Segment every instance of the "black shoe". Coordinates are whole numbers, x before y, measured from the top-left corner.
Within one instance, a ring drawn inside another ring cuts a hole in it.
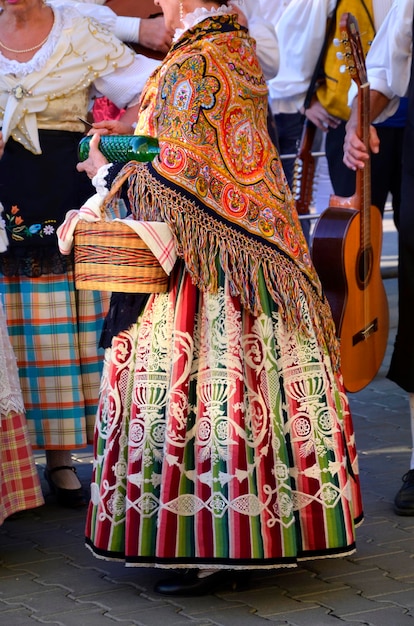
[[[154,588],[155,592],[165,595],[180,596],[198,596],[212,593],[218,589],[227,589],[230,583],[232,590],[236,590],[241,584],[240,574],[246,575],[246,572],[235,573],[233,570],[219,570],[204,577],[197,577],[198,570],[189,570],[184,574],[179,574],[175,577],[162,580],[156,584]]]
[[[66,489],[58,486],[53,482],[52,475],[56,472],[62,470],[70,470],[77,474],[76,469],[72,466],[59,466],[50,469],[46,468],[44,471],[44,476],[49,486],[51,493],[55,495],[57,503],[62,507],[71,508],[77,508],[85,506],[87,504],[82,487],[75,489]]]
[[[397,515],[408,516],[414,516],[414,469],[410,469],[402,478],[403,484],[402,486],[396,495],[394,501],[394,510]]]

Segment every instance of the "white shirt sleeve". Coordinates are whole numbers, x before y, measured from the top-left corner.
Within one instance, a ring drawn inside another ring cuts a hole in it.
[[[269,91],[272,110],[274,114],[281,113],[291,113],[299,111],[303,105],[307,90],[311,81],[325,37],[327,18],[331,13],[335,5],[335,0],[292,0],[281,16],[276,28],[280,52],[280,68],[276,77],[269,82]]]
[[[117,71],[97,79],[94,83],[94,89],[92,92],[92,97],[106,96],[119,108],[124,108],[137,104],[139,97],[148,78],[153,71],[159,66],[160,62],[142,55],[136,55],[134,63],[127,67],[118,69]]]
[[[81,0],[49,0],[54,6],[61,5],[68,5],[74,7],[80,14],[94,19],[99,22],[122,41],[134,43],[138,43],[139,37],[139,32],[141,19],[135,17],[117,16],[113,10],[106,6],[101,6],[106,0],[89,0],[85,1]]]
[[[238,5],[245,15],[248,21],[248,27],[251,37],[256,40],[256,52],[266,80],[269,80],[275,76],[279,67],[279,48],[274,23],[264,18],[264,9],[261,5],[266,6],[266,11],[270,11],[271,5],[276,5],[279,0],[260,0],[258,9],[258,0],[237,0],[236,4]]]
[[[412,42],[413,20],[414,0],[397,0],[393,5],[377,34],[366,59],[369,82],[372,88],[381,92],[389,98],[406,95],[410,78],[412,51]]]
[[[121,41],[133,43],[139,43],[139,33],[141,21],[141,18],[120,16],[117,16],[116,19],[115,27],[113,32]]]
[[[292,0],[259,0],[260,7],[261,13],[262,18],[268,22],[270,22],[276,27],[277,24],[282,14],[290,3]]]
[[[392,6],[378,31],[366,58],[367,74],[371,89],[379,91],[392,101],[376,121],[382,121],[393,114],[397,109],[400,97],[406,96],[410,79],[413,41],[412,41],[414,0],[396,0]],[[357,88],[353,85],[349,95],[350,103],[356,94]]]

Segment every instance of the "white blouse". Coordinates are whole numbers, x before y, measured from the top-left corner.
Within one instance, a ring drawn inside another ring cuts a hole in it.
[[[105,5],[105,0],[48,0],[48,2],[54,6],[66,4],[75,8],[83,15],[89,17],[94,18],[102,24],[111,32],[122,41],[134,43],[139,43],[139,31],[141,20],[140,18],[125,16],[118,16],[112,9]]]
[[[135,105],[150,73],[158,66],[159,62],[135,53],[121,42],[99,23],[81,15],[72,7],[54,7],[55,21],[47,41],[29,61],[23,63],[8,59],[0,54],[0,116],[4,141],[10,136],[34,153],[40,153],[38,129],[65,130],[83,132],[84,127],[77,117],[86,117],[93,92],[106,96],[120,108]]]

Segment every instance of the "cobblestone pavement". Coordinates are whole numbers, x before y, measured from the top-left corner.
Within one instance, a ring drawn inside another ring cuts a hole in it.
[[[15,516],[0,527],[0,625],[15,626],[46,624],[69,626],[101,626],[119,624],[127,626],[261,626],[269,623],[278,626],[339,626],[343,624],[383,626],[414,626],[414,517],[398,517],[392,511],[392,500],[409,463],[410,441],[408,403],[406,395],[385,377],[395,334],[397,300],[395,270],[392,270],[395,246],[395,239],[389,249],[384,248],[384,272],[390,277],[385,282],[389,300],[391,325],[387,354],[378,375],[368,387],[350,397],[360,458],[360,466],[366,519],[357,532],[357,552],[343,559],[326,559],[307,562],[302,567],[254,574],[247,589],[235,592],[227,588],[202,598],[166,598],[153,593],[153,584],[163,573],[152,569],[127,569],[120,563],[109,563],[95,559],[83,545],[84,511],[60,510],[48,496],[45,507]],[[76,456],[78,472],[86,486],[90,478],[91,450],[87,449]],[[36,453],[40,474],[45,461],[41,453]]]

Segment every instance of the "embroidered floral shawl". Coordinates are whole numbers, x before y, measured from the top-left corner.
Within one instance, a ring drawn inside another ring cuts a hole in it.
[[[217,15],[204,20],[184,33],[174,45],[162,65],[151,77],[143,94],[136,133],[158,136],[161,154],[150,164],[130,164],[129,194],[137,219],[162,219],[170,225],[174,235],[178,254],[183,257],[194,282],[201,289],[215,290],[217,285],[217,257],[235,293],[243,305],[256,316],[261,310],[259,283],[263,279],[287,324],[306,329],[299,310],[299,291],[305,291],[311,310],[323,318],[325,340],[336,350],[332,320],[299,223],[292,196],[285,179],[280,160],[267,132],[267,87],[255,53],[254,42],[230,15]]]

